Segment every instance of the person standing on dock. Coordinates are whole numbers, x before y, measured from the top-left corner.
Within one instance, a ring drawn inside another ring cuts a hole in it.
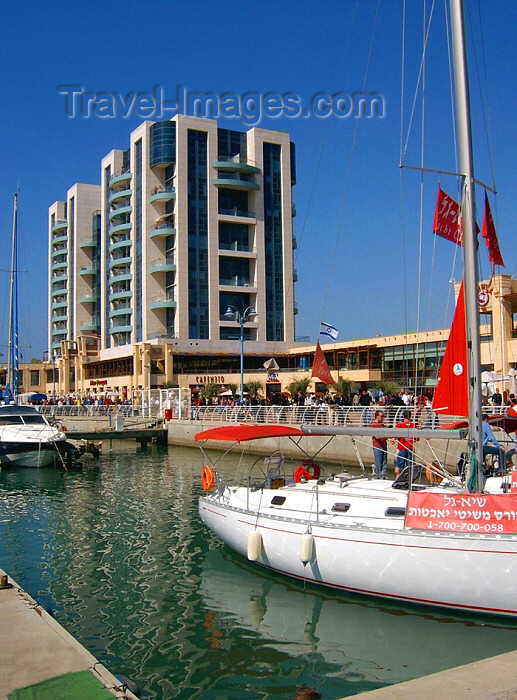
[[[385,479],[387,471],[387,438],[373,436],[372,440],[375,468],[375,477],[379,479]],[[374,420],[369,427],[375,429],[384,428],[384,419],[385,413],[381,410],[376,410]]]
[[[413,451],[414,443],[418,438],[413,439],[404,437],[398,438],[397,450],[397,454],[395,462],[395,475],[398,476],[405,467],[412,467],[414,459]],[[404,420],[396,424],[395,428],[416,429],[416,425],[410,420],[411,412],[407,409],[403,414]]]

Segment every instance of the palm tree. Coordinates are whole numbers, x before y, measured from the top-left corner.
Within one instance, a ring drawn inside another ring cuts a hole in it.
[[[312,379],[313,378],[307,377],[304,378],[294,379],[287,385],[286,390],[290,392],[291,396],[295,396],[299,392],[305,395],[309,386],[310,386]]]
[[[262,392],[263,388],[263,383],[258,380],[251,380],[244,385],[244,389],[249,392],[250,396],[255,396]]]
[[[348,400],[352,387],[353,382],[349,379],[341,378],[335,382],[334,388],[335,392],[340,394]]]
[[[212,383],[208,383],[202,385],[200,389],[200,394],[206,399],[209,404],[213,398],[218,397],[220,393],[220,388],[218,384]]]

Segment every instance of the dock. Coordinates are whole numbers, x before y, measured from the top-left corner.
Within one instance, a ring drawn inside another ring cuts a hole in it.
[[[136,441],[143,447],[147,446],[149,442],[154,442],[158,445],[167,445],[168,433],[167,429],[159,428],[154,428],[136,429],[126,428],[122,430],[107,429],[91,431],[83,430],[65,430],[66,435],[69,440],[101,441],[106,440],[126,440],[131,439]]]
[[[0,569],[0,599],[2,638],[0,649],[0,700],[31,698],[59,698],[63,700],[77,700],[81,697],[104,699],[137,700],[137,696],[132,692],[77,641],[34,599]]]

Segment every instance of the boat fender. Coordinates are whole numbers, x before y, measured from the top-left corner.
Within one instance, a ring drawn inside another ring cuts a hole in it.
[[[262,551],[262,535],[258,530],[254,530],[249,533],[248,537],[247,550],[247,554],[248,560],[252,561],[256,561],[260,558]]]
[[[308,480],[314,479],[318,479],[321,475],[321,467],[316,463],[312,460],[306,458],[294,471],[294,479],[295,483],[299,483],[303,477]]]
[[[314,539],[313,535],[309,533],[306,533],[302,535],[301,539],[299,557],[304,566],[312,560],[314,552]]]
[[[138,698],[142,697],[141,696],[141,692],[139,686],[128,678],[120,674],[115,676],[115,677],[122,685],[124,689],[128,689],[132,693]]]
[[[209,491],[214,488],[216,480],[215,477],[215,470],[210,466],[204,466],[202,470],[201,476],[202,480],[202,484],[204,491]]]

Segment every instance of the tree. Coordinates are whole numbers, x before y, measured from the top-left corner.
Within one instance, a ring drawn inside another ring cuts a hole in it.
[[[258,380],[250,380],[244,385],[244,389],[249,392],[250,396],[255,396],[262,392],[263,388],[263,383]]]
[[[220,388],[218,384],[212,383],[202,384],[200,391],[201,396],[205,398],[208,402],[209,401],[214,398],[219,396],[220,392]]]
[[[293,379],[286,387],[286,391],[290,392],[291,396],[295,396],[299,392],[305,395],[309,386],[310,386],[312,379],[311,377],[303,377],[305,378]]]
[[[341,378],[336,381],[334,388],[335,392],[340,394],[347,399],[351,392],[353,382],[349,379]]]
[[[234,396],[237,393],[239,393],[240,389],[238,385],[234,383],[231,383],[226,385],[227,386],[227,390],[231,391]]]
[[[375,385],[376,388],[380,390],[383,394],[388,395],[396,395],[400,393],[402,389],[396,381],[392,380],[379,380]]]

